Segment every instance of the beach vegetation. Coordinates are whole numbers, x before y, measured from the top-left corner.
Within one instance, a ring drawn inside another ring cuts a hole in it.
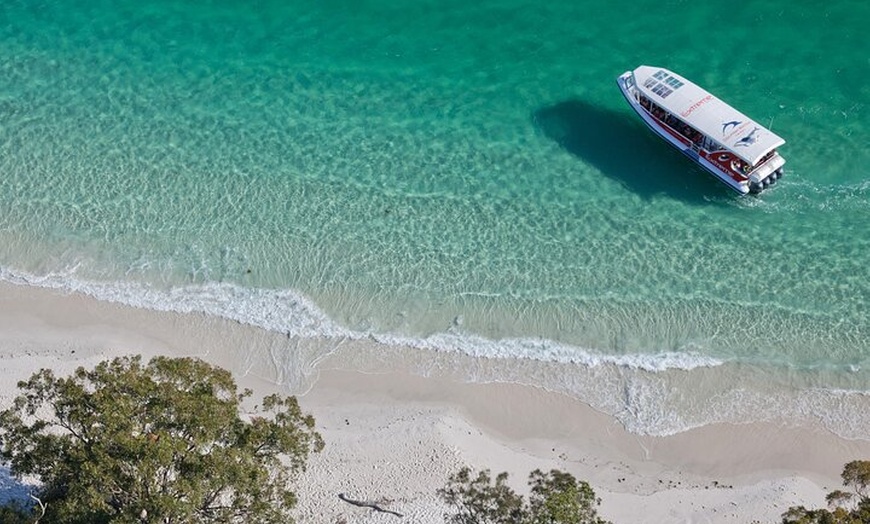
[[[802,506],[791,507],[782,517],[782,524],[870,524],[870,461],[862,460],[856,460],[846,464],[841,474],[845,490],[834,490],[826,496],[829,508],[807,509]]]
[[[194,358],[156,357],[146,364],[136,355],[103,362],[90,371],[80,367],[68,378],[57,378],[51,370],[45,368],[17,386],[24,392],[14,400],[12,406],[0,413],[0,453],[14,476],[38,479],[37,496],[43,508],[32,508],[40,523],[98,524],[107,523],[259,523],[292,522],[290,511],[297,499],[291,488],[293,477],[304,468],[310,453],[322,450],[323,441],[314,428],[314,418],[303,413],[294,397],[268,396],[244,414],[242,408],[252,392],[239,391],[230,373]]]
[[[503,524],[519,522],[523,509],[523,501],[521,496],[516,494],[507,484],[508,473],[504,472],[492,479],[489,470],[480,471],[475,475],[470,468],[464,467],[448,479],[448,483],[437,491],[440,498],[453,508],[453,512],[444,516],[450,524]]]
[[[438,495],[452,509],[444,515],[449,524],[608,524],[596,514],[600,501],[588,483],[578,480],[571,474],[557,470],[546,472],[537,469],[529,474],[530,492],[527,499],[517,493],[507,484],[508,474],[504,472],[499,474],[493,479],[487,469],[474,474],[470,468],[464,467],[458,472],[450,476],[446,485],[437,491]]]
[[[19,503],[10,501],[5,505],[0,508],[0,524],[33,524],[34,522],[38,522],[38,517],[31,508],[25,506]]]

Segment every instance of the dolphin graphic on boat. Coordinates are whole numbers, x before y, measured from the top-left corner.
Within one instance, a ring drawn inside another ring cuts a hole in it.
[[[730,126],[736,127],[743,122],[735,120],[733,121],[727,122],[723,124],[722,129],[722,134],[725,135],[727,131]]]
[[[759,128],[755,127],[748,135],[742,138],[735,143],[735,147],[739,147],[741,146],[748,147],[753,144],[757,141],[757,137],[755,135]]]

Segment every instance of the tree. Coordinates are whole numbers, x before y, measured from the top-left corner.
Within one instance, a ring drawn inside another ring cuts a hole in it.
[[[578,481],[573,475],[557,470],[552,470],[546,474],[539,470],[535,470],[530,474],[529,483],[531,487],[531,493],[529,503],[529,523],[534,524],[606,524],[605,520],[598,518],[596,507],[600,502],[589,484],[584,481]]]
[[[451,524],[512,524],[517,523],[522,511],[522,497],[516,494],[506,483],[508,474],[504,472],[498,475],[493,485],[489,470],[483,470],[474,477],[470,468],[464,467],[457,473],[449,477],[447,485],[437,491],[438,495],[448,504],[457,508],[455,514],[445,516]]]
[[[0,524],[33,524],[35,516],[30,516],[32,512],[27,508],[23,507],[19,504],[12,502],[6,504],[8,505],[0,507]]]
[[[870,495],[870,461],[864,461],[856,460],[846,464],[841,475],[845,487],[851,488],[856,498],[867,499]]]
[[[38,496],[45,504],[45,517],[39,522],[90,523],[266,523],[291,521],[288,513],[295,503],[295,496],[288,486],[294,474],[304,469],[309,453],[320,451],[324,445],[311,416],[303,414],[295,398],[272,395],[262,400],[262,407],[244,421],[240,416],[241,403],[252,395],[248,389],[240,394],[230,373],[196,359],[156,357],[143,367],[140,356],[114,359],[97,365],[91,372],[79,367],[70,378],[57,378],[45,368],[17,386],[25,392],[14,400],[12,407],[0,413],[0,453],[16,476],[34,475],[42,482]]]
[[[791,507],[782,517],[782,524],[870,524],[870,461],[851,461],[845,465],[841,476],[844,486],[851,491],[834,490],[825,497],[831,509],[823,509],[809,510],[802,506]]]
[[[507,473],[498,474],[493,485],[488,469],[474,476],[469,468],[465,467],[449,478],[446,486],[436,491],[443,501],[454,508],[453,512],[444,515],[451,524],[609,524],[597,516],[596,506],[600,503],[589,484],[578,480],[571,474],[555,470],[545,474],[539,470],[533,471],[529,477],[531,492],[527,503],[507,485]]]

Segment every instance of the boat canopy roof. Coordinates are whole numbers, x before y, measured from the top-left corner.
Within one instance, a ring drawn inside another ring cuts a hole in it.
[[[785,143],[783,139],[692,82],[664,68],[643,65],[633,71],[635,83],[639,91],[654,103],[707,136],[743,160],[754,165],[771,151]]]

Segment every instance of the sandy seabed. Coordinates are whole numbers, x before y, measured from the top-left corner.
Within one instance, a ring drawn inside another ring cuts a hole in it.
[[[302,340],[202,314],[163,313],[98,301],[86,296],[11,284],[0,284],[0,359],[4,375],[0,387],[0,407],[7,407],[16,393],[16,383],[44,367],[63,376],[80,366],[91,367],[102,360],[126,354],[196,356],[232,371],[241,387],[253,388],[256,398],[272,392],[298,395],[303,408],[314,415],[327,445],[323,452],[313,456],[298,483],[299,506],[295,512],[299,523],[442,523],[445,509],[434,493],[462,465],[510,473],[510,484],[522,493],[530,470],[559,468],[589,482],[601,498],[600,515],[616,523],[778,523],[781,513],[792,505],[825,506],[824,494],[840,485],[839,472],[846,461],[870,457],[870,440],[847,440],[818,427],[786,427],[772,424],[710,425],[665,437],[640,436],[625,431],[616,420],[564,395],[529,386],[501,383],[473,384],[440,375],[434,363],[430,373],[420,373],[422,354],[407,370],[393,358],[396,348],[380,348],[373,340]],[[0,500],[22,491],[6,472],[0,480]],[[374,502],[393,514],[356,506],[339,499],[339,493],[352,500]],[[372,354],[393,364],[371,363]],[[473,359],[472,366],[486,366],[486,359]]]

